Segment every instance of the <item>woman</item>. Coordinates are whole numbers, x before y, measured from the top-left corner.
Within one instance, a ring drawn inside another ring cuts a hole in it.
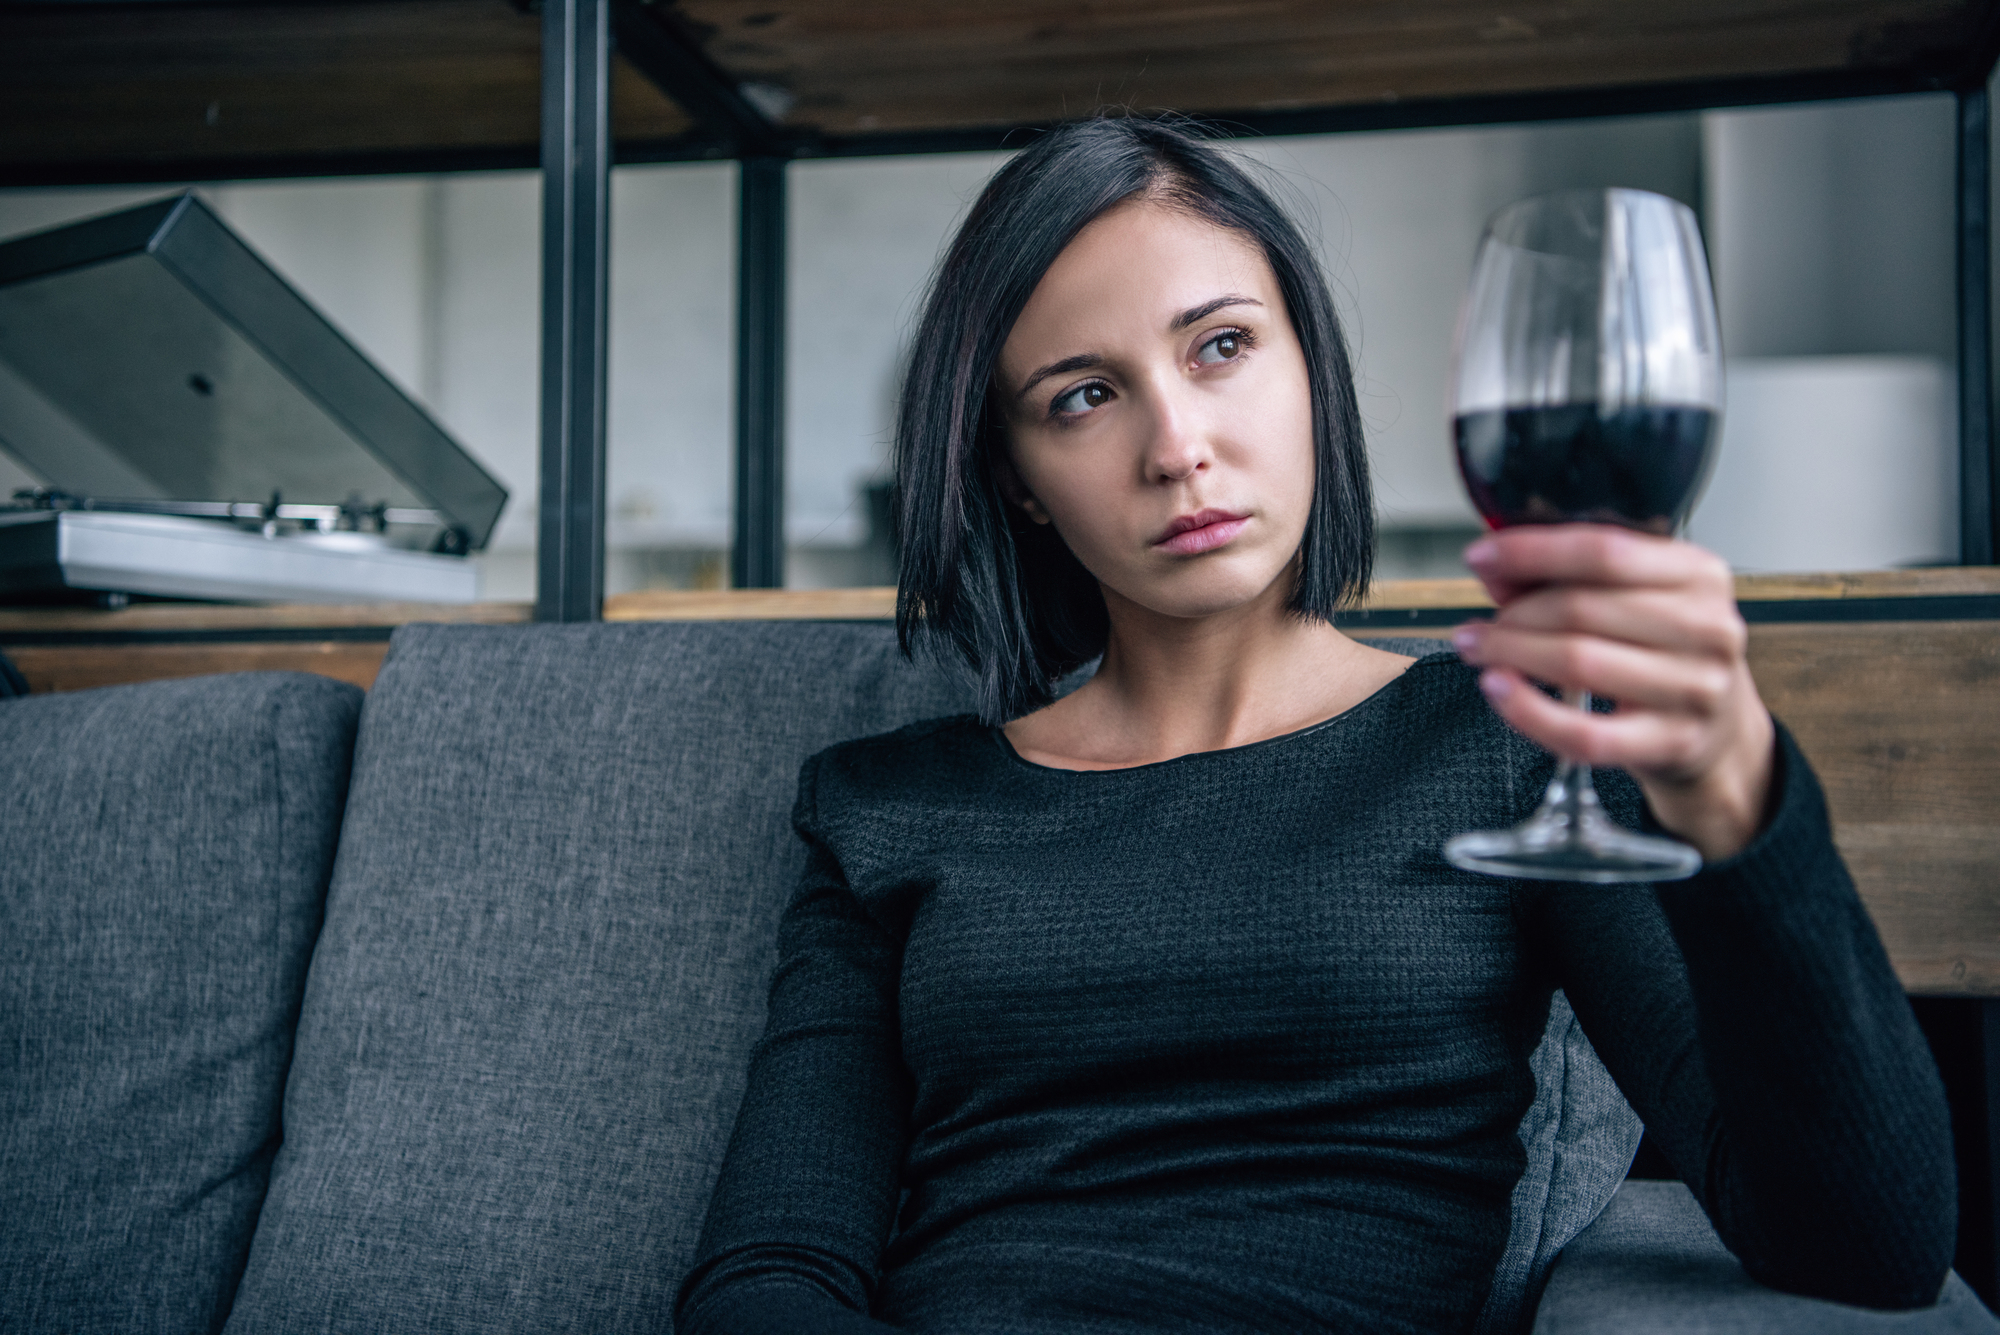
[[[1689,545],[1586,525],[1505,531],[1467,552],[1501,612],[1458,633],[1459,652],[1414,661],[1346,640],[1329,615],[1369,577],[1372,511],[1347,359],[1326,289],[1298,232],[1230,159],[1176,128],[1134,118],[1073,125],[1041,138],[994,177],[942,262],[920,330],[897,439],[904,542],[899,628],[904,638],[970,663],[982,711],[832,748],[804,766],[796,815],[810,863],[783,923],[770,1017],[678,1317],[682,1331],[1462,1331],[1476,1319],[1507,1234],[1509,1196],[1524,1159],[1514,1128],[1534,1095],[1527,1059],[1559,985],[1634,1107],[1754,1276],[1782,1288],[1886,1308],[1932,1302],[1950,1261],[1953,1187],[1947,1120],[1934,1067],[1835,851],[1811,771],[1756,697],[1725,567]],[[1615,813],[1693,841],[1710,865],[1693,880],[1661,887],[1565,888],[1466,875],[1438,854],[1449,834],[1512,823],[1531,808],[1553,764],[1543,747],[1624,769],[1603,790]],[[1619,701],[1614,713],[1581,718],[1529,686],[1535,679],[1574,684]],[[1057,679],[1101,653],[1096,675],[1058,700]]]

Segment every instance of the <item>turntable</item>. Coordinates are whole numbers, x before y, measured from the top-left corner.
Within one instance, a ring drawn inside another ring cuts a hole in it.
[[[0,447],[46,486],[0,500],[0,601],[19,603],[149,596],[223,600],[472,602],[477,574],[466,555],[484,547],[508,494],[471,456],[191,193],[0,243]]]

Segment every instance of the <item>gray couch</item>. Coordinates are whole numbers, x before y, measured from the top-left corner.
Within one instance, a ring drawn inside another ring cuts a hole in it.
[[[407,627],[370,695],[312,676],[249,674],[0,702],[0,758],[12,780],[0,816],[0,1331],[664,1332],[733,1115],[798,851],[787,824],[798,762],[829,742],[964,707],[953,682],[902,662],[881,626],[742,625]],[[1521,1128],[1530,1164],[1516,1193],[1514,1233],[1480,1328],[1487,1331],[2000,1330],[1956,1277],[1935,1309],[1895,1316],[1771,1294],[1746,1280],[1679,1185],[1621,1182],[1639,1129],[1561,1004],[1536,1059],[1541,1096]]]

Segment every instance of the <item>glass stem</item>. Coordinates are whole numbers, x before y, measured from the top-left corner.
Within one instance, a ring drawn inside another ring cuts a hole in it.
[[[1590,764],[1565,758],[1560,763],[1547,794],[1547,804],[1560,810],[1574,837],[1587,812],[1598,807]],[[1592,698],[1587,690],[1564,688],[1563,696],[1566,703],[1587,713],[1591,710]]]

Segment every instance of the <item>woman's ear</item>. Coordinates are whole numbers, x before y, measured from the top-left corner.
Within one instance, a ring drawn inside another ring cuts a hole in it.
[[[1051,522],[1051,517],[1034,496],[1029,492],[1005,449],[995,453],[992,462],[993,475],[1000,490],[1007,503],[1019,507],[1034,523],[1046,525]]]

